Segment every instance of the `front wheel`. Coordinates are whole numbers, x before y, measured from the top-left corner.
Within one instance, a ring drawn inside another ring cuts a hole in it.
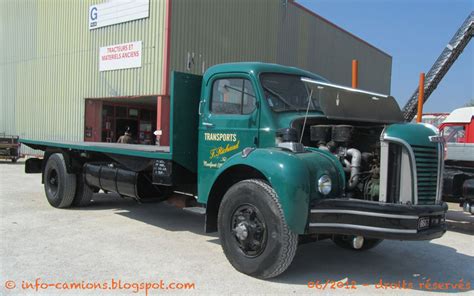
[[[291,263],[295,254],[298,243],[298,235],[290,230],[285,220],[282,208],[277,195],[273,188],[261,180],[251,179],[236,183],[227,191],[219,208],[218,221],[219,234],[224,253],[231,264],[240,272],[259,278],[269,278],[277,276],[286,270]]]

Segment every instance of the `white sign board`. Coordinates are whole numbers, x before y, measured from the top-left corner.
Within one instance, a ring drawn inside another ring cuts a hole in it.
[[[133,42],[120,44],[103,47],[100,48],[99,57],[99,71],[107,71],[112,70],[132,68],[136,68],[141,67],[142,57],[142,41]]]
[[[91,30],[107,26],[121,23],[139,19],[146,18],[149,16],[149,10],[150,0],[111,0],[107,2],[95,5],[89,6],[89,29]]]

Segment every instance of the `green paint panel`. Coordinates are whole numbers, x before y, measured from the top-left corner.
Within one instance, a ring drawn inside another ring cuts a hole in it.
[[[342,188],[341,183],[345,181],[340,176],[340,169],[331,158],[319,152],[309,152],[300,154],[296,154],[276,148],[255,149],[246,158],[238,153],[229,158],[222,167],[218,169],[214,177],[199,184],[205,187],[199,190],[210,192],[212,184],[217,181],[218,177],[229,169],[237,165],[243,165],[254,168],[259,171],[264,175],[276,192],[283,209],[286,221],[291,229],[295,232],[300,234],[304,233],[307,222],[309,210],[309,203],[312,198],[322,198],[316,191],[316,184],[319,177],[324,174],[328,174],[334,182],[334,191],[327,197],[340,197]],[[204,194],[199,196],[199,202],[206,203],[207,199],[202,197],[208,195]]]
[[[402,123],[400,124],[394,124],[387,127],[385,131],[385,135],[402,139],[411,145],[415,145],[433,147],[438,147],[438,143],[429,141],[430,136],[438,135],[432,129],[427,127],[423,124],[413,123]]]
[[[171,79],[171,114],[170,123],[171,147],[174,161],[192,172],[196,172],[198,143],[197,145],[198,129],[198,112],[200,97],[202,80],[202,76],[177,72],[173,72]]]
[[[325,80],[317,75],[300,69],[273,64],[257,63],[233,63],[213,66],[205,73],[201,96],[203,101],[199,127],[198,186],[198,200],[202,203],[206,203],[213,186],[217,185],[219,177],[232,167],[242,165],[251,167],[263,174],[278,194],[285,216],[290,227],[297,233],[303,233],[306,225],[308,209],[310,200],[314,198],[324,198],[317,192],[316,183],[318,178],[325,173],[333,179],[334,189],[327,197],[340,197],[345,183],[344,173],[338,160],[333,156],[318,149],[309,149],[307,153],[295,154],[275,148],[275,132],[278,128],[289,127],[291,122],[304,116],[304,112],[286,112],[276,113],[272,111],[264,97],[258,78],[260,74],[266,72],[291,74],[304,76],[319,80]],[[210,108],[213,80],[235,78],[248,79],[254,88],[258,107],[251,114],[235,115],[212,114]],[[248,157],[243,157],[240,152],[247,147],[257,147]],[[310,112],[311,117],[322,116],[321,112]],[[223,151],[217,155],[212,151]],[[221,136],[216,140],[212,135]]]

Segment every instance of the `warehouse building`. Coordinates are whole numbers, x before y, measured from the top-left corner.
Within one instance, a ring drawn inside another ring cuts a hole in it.
[[[31,139],[114,142],[129,126],[137,143],[155,144],[154,130],[163,131],[159,144],[166,145],[169,140],[169,84],[172,71],[200,74],[214,64],[239,61],[260,61],[295,66],[317,73],[335,83],[350,85],[352,59],[359,60],[359,88],[390,94],[391,66],[392,60],[389,55],[291,0],[155,0],[63,1],[29,0],[21,1],[7,0],[0,3],[1,32],[0,49],[0,80],[1,96],[0,133],[12,134]]]

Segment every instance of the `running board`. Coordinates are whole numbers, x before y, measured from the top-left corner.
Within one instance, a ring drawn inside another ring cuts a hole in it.
[[[182,209],[189,212],[190,212],[194,214],[197,214],[202,215],[206,214],[206,208],[202,207],[186,207]]]

